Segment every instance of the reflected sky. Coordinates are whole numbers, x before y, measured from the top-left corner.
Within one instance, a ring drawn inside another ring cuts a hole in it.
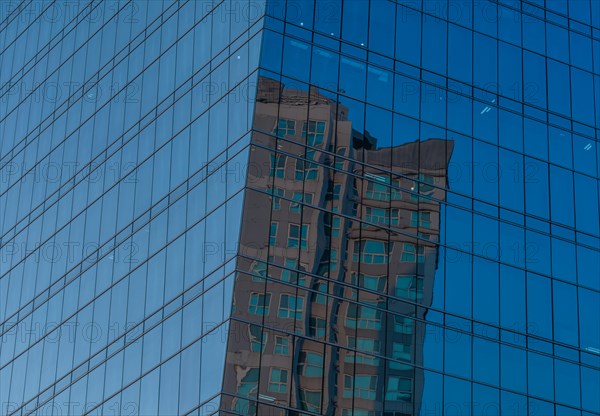
[[[327,12],[311,2],[299,2],[269,11],[274,19],[267,21],[261,63],[263,81],[270,79],[270,93],[256,109],[253,157],[266,167],[255,179],[254,205],[244,209],[271,213],[267,222],[255,224],[251,236],[263,234],[264,252],[256,249],[250,257],[265,262],[263,295],[271,291],[269,312],[262,310],[260,326],[279,308],[279,291],[295,290],[296,302],[322,289],[325,315],[314,315],[313,301],[302,300],[302,313],[294,318],[294,335],[288,340],[291,350],[302,352],[305,344],[319,351],[318,367],[331,368],[306,385],[293,367],[300,356],[292,352],[285,397],[269,395],[267,369],[256,381],[256,398],[266,394],[279,404],[323,413],[362,414],[395,411],[405,414],[503,414],[579,414],[578,407],[596,413],[600,407],[591,392],[600,387],[596,347],[600,342],[597,308],[600,270],[598,151],[592,89],[593,64],[581,56],[589,37],[566,30],[560,19],[544,22],[535,18],[535,5],[522,14],[518,4],[473,4],[468,13],[454,13],[461,4],[443,2],[356,2],[332,3],[332,20],[317,18]],[[427,264],[428,240],[437,260],[424,276],[421,299],[403,299],[394,270],[404,259]],[[395,379],[397,366],[407,352],[394,344],[396,313],[414,320],[410,357],[412,376]],[[351,314],[351,329],[380,332],[372,336],[360,360],[355,350],[352,368],[345,358],[359,343],[343,339]],[[403,224],[404,193],[419,193],[432,187],[434,194],[410,200],[415,217]],[[559,5],[545,5],[555,13],[567,13],[580,23],[586,19],[584,1],[559,12]],[[303,125],[323,121],[324,140],[316,144]],[[286,267],[301,272],[303,284],[277,285],[270,281],[287,279]],[[385,285],[371,267],[379,262],[385,266]],[[421,243],[404,251],[403,239],[414,237]],[[430,180],[426,161],[436,161],[437,174]],[[376,193],[388,204],[369,206]],[[396,208],[393,189],[396,184],[401,195]],[[426,223],[436,230],[424,238]],[[286,250],[298,251],[288,263]],[[413,158],[396,159],[395,151]],[[434,146],[444,148],[441,159]],[[402,179],[414,175],[412,185]],[[366,323],[358,324],[364,310]]]

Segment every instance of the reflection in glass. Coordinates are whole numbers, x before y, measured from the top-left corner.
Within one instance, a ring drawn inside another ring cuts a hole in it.
[[[354,127],[352,110],[339,101],[324,96],[316,89],[293,83],[288,86],[266,76],[259,81],[250,164],[257,169],[250,169],[242,223],[240,255],[234,293],[235,310],[227,350],[222,408],[252,413],[258,404],[325,414],[373,413],[418,414],[423,388],[423,321],[432,302],[433,279],[437,268],[441,202],[445,199],[446,173],[454,142],[438,139],[418,140],[391,147],[391,137],[378,137]],[[260,327],[274,336],[260,336],[256,331]]]

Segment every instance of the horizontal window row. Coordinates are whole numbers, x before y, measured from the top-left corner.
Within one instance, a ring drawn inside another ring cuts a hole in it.
[[[598,147],[596,143],[594,129],[586,128],[571,130],[572,121],[537,111],[533,111],[502,99],[498,108],[498,98],[489,94],[480,98],[476,98],[477,91],[469,86],[457,84],[455,89],[436,78],[420,81],[396,74],[395,81],[383,89],[395,102],[394,106],[382,106],[377,100],[348,98],[339,95],[337,85],[320,87],[319,92],[332,98],[332,107],[335,101],[342,100],[348,110],[353,129],[360,132],[366,130],[378,139],[379,147],[402,144],[409,140],[411,135],[413,140],[458,135],[466,137],[473,136],[478,141],[498,145],[502,148],[572,169],[594,177],[598,175]],[[286,78],[286,83],[301,91],[308,91],[310,86],[304,82]],[[577,93],[591,93],[592,85],[583,83],[576,88]],[[319,104],[306,105],[296,109],[296,114],[318,108]],[[289,140],[305,142],[296,136],[283,136]],[[594,112],[594,103],[590,101],[586,111]],[[576,97],[574,101],[578,105],[586,101]],[[288,109],[287,105],[281,104],[280,109]],[[335,125],[329,129],[335,132]],[[539,89],[545,91],[545,85]]]
[[[241,189],[245,182],[223,180],[222,175],[229,165],[215,164],[208,173],[206,166],[177,186],[163,197],[151,202],[148,190],[138,185],[132,193],[132,183],[113,188],[113,192],[99,198],[85,213],[97,213],[101,221],[88,221],[86,215],[64,217],[65,225],[46,241],[42,240],[30,250],[30,245],[13,243],[4,248],[13,266],[2,278],[11,282],[4,301],[7,322],[16,316],[12,313],[22,309],[21,316],[29,314],[32,301],[36,300],[37,308],[47,300],[47,296],[54,296],[80,277],[90,273],[95,263],[112,263],[118,266],[113,275],[126,272],[130,266],[139,264],[147,258],[148,254],[160,249],[161,245],[201,219]],[[242,152],[232,157],[228,164],[235,164],[247,158],[247,150],[242,150],[246,141],[240,140],[235,148]],[[134,201],[141,202],[140,195],[145,195],[144,199],[148,205],[144,204],[136,211],[132,210]],[[39,230],[44,221],[40,220],[28,230]],[[211,256],[204,260],[208,263],[218,260],[218,256]],[[56,221],[57,211],[50,211],[52,222]],[[37,273],[23,272],[35,265]],[[93,231],[103,225],[105,230],[104,234]],[[205,197],[207,191],[213,195],[208,203]],[[62,279],[69,275],[69,279],[63,287]],[[215,233],[210,240],[215,242],[219,234]],[[224,216],[224,209],[220,209],[220,216]],[[111,223],[114,234],[109,234]],[[88,239],[90,234],[95,236],[93,240]],[[100,218],[100,207],[104,213]],[[195,207],[191,212],[187,207]],[[69,226],[78,225],[74,229]]]
[[[216,269],[225,260],[233,257],[237,253],[225,249],[227,244],[236,245],[223,229],[221,234],[210,231],[218,224],[226,224],[231,233],[237,235],[238,223],[225,219],[225,210],[241,210],[242,193],[237,193],[234,197],[200,219],[189,224],[176,224],[170,220],[172,234],[167,233],[166,221],[182,209],[185,211],[185,205],[161,213],[148,228],[139,229],[137,233],[125,240],[122,245],[135,247],[139,249],[138,257],[118,262],[110,255],[111,251],[106,252],[103,256],[88,264],[84,270],[73,273],[67,281],[58,280],[51,293],[38,299],[39,303],[30,303],[19,310],[18,321],[9,320],[4,328],[3,335],[10,335],[15,345],[12,356],[2,358],[13,360],[22,356],[34,345],[43,345],[44,340],[51,334],[45,332],[21,341],[19,334],[10,331],[29,322],[38,316],[40,308],[43,304],[54,305],[61,300],[63,294],[69,300],[73,295],[77,302],[65,301],[62,305],[62,318],[58,318],[50,332],[58,331],[62,324],[79,315],[83,315],[92,310],[99,301],[107,302],[116,287],[128,287],[128,282],[134,281],[138,288],[135,293],[146,293],[145,297],[139,299],[142,303],[129,300],[129,315],[135,316],[161,306],[165,300],[179,293],[186,287],[203,277],[203,273]],[[195,247],[198,252],[205,252],[201,257],[184,258],[186,248]],[[210,248],[203,242],[207,240],[207,233],[212,244]],[[149,235],[154,233],[157,237],[154,242],[149,239]],[[102,270],[113,270],[103,274]],[[22,284],[24,289],[31,285]],[[88,289],[79,291],[80,286]],[[101,344],[96,342],[95,346],[99,348]],[[165,280],[165,272],[170,278]],[[92,280],[94,284],[84,284]],[[10,285],[16,289],[21,286]],[[16,296],[12,296],[8,299],[13,300]],[[184,220],[185,216],[177,214]]]
[[[304,259],[307,263],[300,263],[295,259],[280,259],[274,256],[269,262],[253,262],[251,268],[253,281],[260,283],[259,290],[264,291],[264,282],[279,281],[294,285],[303,289],[310,288],[307,299],[313,307],[330,304],[334,301],[326,293],[334,293],[334,288],[343,289],[343,296],[347,299],[366,303],[363,310],[375,317],[387,302],[403,301],[408,305],[430,304],[432,310],[475,319],[483,324],[528,335],[541,341],[534,347],[544,351],[552,351],[552,345],[541,340],[551,340],[563,346],[579,346],[583,354],[593,361],[593,355],[598,343],[597,319],[592,318],[594,305],[598,300],[598,293],[556,281],[552,282],[534,274],[527,274],[511,268],[479,260],[449,264],[434,276],[420,272],[407,272],[398,275],[390,274],[387,266],[378,272],[371,273],[360,271],[342,269],[341,274],[334,273],[335,268],[321,275],[307,272],[309,259]],[[346,322],[353,327],[380,327],[381,319],[361,321],[354,312]],[[276,300],[271,300],[271,291],[267,292],[254,292],[257,297],[277,310]],[[431,304],[431,296],[445,280],[446,284],[445,295],[434,296]],[[259,315],[269,315],[270,309],[255,310],[253,306],[247,312]],[[384,303],[369,304],[373,299],[379,299]],[[565,352],[567,358],[578,355]],[[577,316],[587,316],[583,320]]]
[[[302,222],[276,210],[272,211],[271,246],[287,257],[297,256],[296,227],[303,227],[306,241],[302,248],[306,253],[303,258],[321,247],[348,250],[353,247],[340,246],[318,243],[317,234],[335,240],[357,234],[360,228],[373,231],[382,230],[395,233],[394,240],[403,239],[407,243],[421,247],[429,247],[436,243],[446,250],[447,262],[453,264],[471,261],[475,259],[487,260],[533,272],[597,291],[600,287],[594,271],[600,270],[600,253],[591,247],[571,241],[569,234],[559,234],[552,236],[543,230],[523,229],[521,225],[508,221],[511,217],[496,219],[491,215],[442,204],[441,223],[437,223],[437,212],[433,217],[435,224],[427,224],[427,213],[437,211],[435,205],[423,206],[423,212],[411,215],[411,222],[401,227],[386,223],[372,223],[350,211],[341,213],[327,201],[320,203],[313,201],[313,205],[302,204]],[[269,198],[267,192],[251,190],[253,198],[264,199]],[[384,258],[382,263],[370,253],[364,253],[371,257],[362,261],[383,264],[389,264]],[[264,241],[265,248],[269,243],[257,232],[253,237],[254,244]],[[569,253],[567,260],[551,255],[558,252]],[[407,248],[405,260],[410,262],[412,258],[411,248]],[[416,224],[417,216],[420,222],[416,230],[412,226]],[[384,236],[383,244],[388,242],[388,237]],[[274,203],[266,201],[270,206]],[[318,219],[318,223],[310,223]]]
[[[529,158],[524,160],[513,156],[512,152],[502,152],[494,156],[494,146],[477,146],[478,156],[472,161],[467,141],[451,141],[457,150],[452,154],[457,163],[450,161],[447,170],[449,185],[445,187],[442,176],[443,170],[439,169],[432,184],[431,175],[424,174],[414,179],[386,184],[389,179],[388,167],[368,165],[354,161],[339,172],[333,165],[330,154],[323,153],[319,158],[316,177],[328,178],[335,174],[334,183],[315,180],[315,185],[306,185],[312,188],[323,186],[331,187],[332,191],[323,202],[313,200],[312,204],[323,206],[333,200],[335,195],[344,195],[347,204],[368,203],[367,199],[388,200],[388,192],[396,200],[405,200],[409,202],[421,202],[442,203],[446,195],[446,204],[455,208],[470,210],[474,207],[485,216],[497,217],[503,222],[507,221],[521,227],[527,222],[527,227],[534,227],[538,232],[551,233],[548,221],[553,225],[552,231],[557,238],[564,238],[575,241],[575,230],[580,244],[592,247],[597,246],[598,222],[597,207],[588,201],[598,196],[598,181],[561,168],[545,165]],[[269,156],[272,162],[276,160],[282,167],[281,178],[274,174],[273,181],[266,179],[264,172],[269,166],[261,167],[262,152],[254,161],[249,173],[255,186],[262,181],[280,197],[287,197],[280,190],[285,189],[289,180],[284,167],[292,165],[303,156],[277,153]],[[358,173],[361,167],[379,173],[370,175],[378,179],[367,182],[367,187],[360,200],[359,185],[366,180]],[[402,175],[410,179],[410,174],[402,173],[403,166],[392,168],[394,175]],[[423,149],[427,142],[412,142]],[[486,204],[499,205],[501,212],[495,207]],[[512,172],[500,173],[503,168]],[[545,219],[544,224],[534,220]],[[301,180],[300,183],[314,182]],[[503,165],[498,164],[498,156]],[[522,217],[525,212],[529,217]]]
[[[442,330],[444,341],[434,341],[434,334],[428,331],[415,346],[412,341],[404,342],[390,332],[387,336],[354,334],[342,338],[339,346],[306,339],[299,335],[272,329],[273,320],[264,327],[235,320],[231,334],[251,333],[249,342],[256,346],[243,362],[233,357],[229,358],[227,366],[250,366],[253,375],[244,378],[252,387],[243,389],[239,384],[229,392],[251,399],[268,400],[285,406],[290,404],[308,410],[305,403],[290,401],[290,392],[296,389],[311,388],[321,392],[327,404],[327,396],[337,390],[341,407],[345,399],[354,399],[354,407],[375,409],[385,401],[424,404],[429,396],[412,396],[412,391],[425,392],[432,388],[441,390],[442,385],[437,384],[442,377],[464,384],[462,391],[469,391],[467,385],[481,383],[489,388],[506,390],[514,394],[528,394],[538,399],[556,402],[567,407],[593,410],[597,400],[593,392],[600,382],[600,372],[583,367],[579,376],[579,366],[532,352],[520,351],[507,345],[499,345],[474,339],[471,346],[468,340],[459,339],[451,328]],[[241,354],[249,348],[249,343],[238,336],[230,339],[228,350],[233,354]],[[321,401],[315,400],[313,411],[320,412]],[[257,360],[259,353],[262,358],[260,367]],[[425,365],[423,370],[418,360],[423,360]],[[434,361],[437,368],[428,368]],[[464,365],[466,373],[459,369]]]
[[[423,12],[414,9],[421,2],[410,2],[396,5],[392,2],[382,2],[371,8],[368,3],[343,8],[343,17],[341,3],[332,4],[328,11],[317,6],[317,13],[313,15],[312,4],[302,5],[289,5],[291,15],[285,16],[286,31],[300,37],[310,39],[310,31],[314,31],[327,42],[331,44],[341,41],[353,46],[358,54],[367,50],[388,58],[394,58],[413,65],[431,68],[441,65],[446,56],[454,53],[454,44],[445,42],[451,31],[468,33],[469,36],[493,39],[581,66],[592,72],[592,60],[573,56],[591,50],[600,30],[592,29],[572,20],[560,18],[553,20],[531,14],[529,8],[521,12],[512,5],[500,6],[496,9],[496,4],[472,4],[458,2],[425,1]],[[584,2],[578,2],[580,8],[589,21],[591,8]],[[278,20],[269,20],[268,28],[283,30],[283,24]],[[285,17],[269,11],[269,6],[266,13],[281,20]],[[353,24],[339,25],[350,18]],[[414,39],[409,45],[402,39]],[[438,51],[439,57],[435,57],[431,50]],[[472,16],[476,20],[473,26]]]

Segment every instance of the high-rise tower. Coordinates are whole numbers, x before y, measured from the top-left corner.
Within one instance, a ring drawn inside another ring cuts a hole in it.
[[[27,0],[0,3],[0,415],[325,415],[356,416],[457,415],[600,415],[600,147],[600,3],[595,1],[511,0],[251,0],[53,1]]]

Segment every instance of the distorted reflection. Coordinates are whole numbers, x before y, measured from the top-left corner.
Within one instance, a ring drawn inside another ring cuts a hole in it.
[[[260,80],[255,113],[253,142],[241,234],[241,251],[234,294],[234,308],[228,343],[224,392],[222,407],[243,414],[265,414],[406,415],[418,414],[423,387],[422,354],[425,315],[432,301],[433,278],[437,267],[441,203],[445,198],[447,167],[453,148],[453,141],[431,138],[391,146],[391,139],[355,129],[352,109],[304,85],[287,85],[263,76]]]

